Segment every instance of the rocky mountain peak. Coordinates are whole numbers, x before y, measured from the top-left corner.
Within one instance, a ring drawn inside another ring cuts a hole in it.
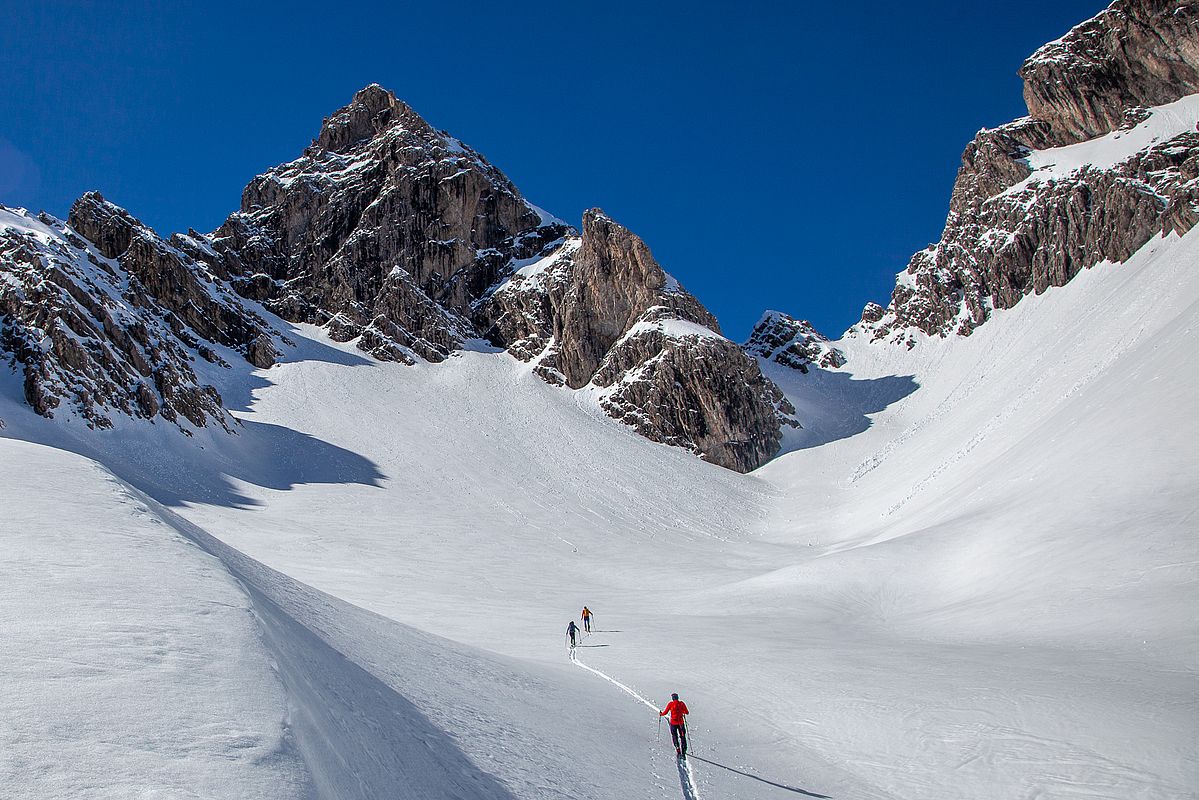
[[[608,414],[653,440],[688,449],[710,461],[742,472],[758,466],[778,452],[782,424],[795,425],[792,408],[751,357],[722,336],[716,318],[659,265],[644,240],[597,208],[585,212],[580,232],[529,203],[505,175],[474,150],[434,128],[382,86],[370,85],[324,121],[314,143],[297,157],[250,180],[239,208],[212,235],[190,233],[164,240],[126,211],[93,191],[71,207],[69,224],[47,223],[33,237],[19,220],[0,232],[0,270],[12,278],[0,283],[3,346],[25,367],[28,402],[46,416],[68,398],[94,425],[105,426],[114,410],[133,416],[229,424],[218,389],[201,381],[205,362],[230,369],[223,352],[235,351],[256,367],[269,367],[288,344],[246,298],[289,321],[313,323],[379,359],[409,363],[441,360],[482,337],[531,363],[536,376],[591,395]],[[48,354],[34,343],[55,341]]]
[[[314,144],[319,148],[335,153],[345,153],[361,143],[371,139],[394,124],[399,123],[419,134],[427,135],[435,133],[430,125],[391,92],[378,84],[372,84],[355,93],[350,104],[338,110],[325,120]]]
[[[840,351],[833,347],[829,339],[821,334],[807,320],[798,320],[780,311],[767,311],[754,327],[743,347],[750,355],[807,373],[811,365],[827,368],[839,368],[845,364],[845,357]]]
[[[289,320],[325,325],[337,340],[358,340],[359,346],[376,357],[398,361],[441,360],[475,334],[469,319],[472,305],[496,282],[509,259],[527,257],[569,231],[569,227],[527,203],[506,177],[472,149],[437,131],[384,88],[374,85],[360,91],[351,103],[326,120],[316,144],[293,161],[274,168],[250,181],[243,193],[242,206],[206,242],[221,257],[236,289]]]
[[[72,228],[90,241],[106,258],[117,258],[128,250],[136,232],[146,229],[144,225],[125,210],[109,202],[98,191],[90,191],[78,198],[71,206],[67,221]]]
[[[431,127],[385,89],[371,85],[328,119],[313,149],[251,181],[243,195],[242,208],[207,240],[236,289],[287,319],[325,325],[333,337],[350,342],[378,358],[406,362],[443,360],[471,338],[482,337],[533,364],[536,375],[572,389],[602,388],[604,409],[650,438],[688,448],[716,463],[743,471],[760,465],[778,449],[781,424],[794,424],[782,395],[761,373],[755,361],[722,337],[715,317],[660,266],[643,240],[597,208],[584,213],[581,233],[527,202],[504,174],[467,146]]]
[[[721,330],[716,320],[698,300],[688,293],[662,269],[643,240],[598,209],[590,209],[584,216],[581,242],[575,255],[572,291],[563,297],[554,334],[557,345],[555,363],[570,388],[578,388],[589,383],[611,347],[644,315],[652,309],[659,317],[666,315],[700,325],[718,334]]]
[[[353,96],[350,104],[337,112],[335,116],[347,113],[352,109],[363,109],[369,115],[376,116],[381,112],[393,112],[398,110],[402,113],[413,113],[408,105],[397,98],[393,92],[376,83],[372,83],[356,92]]]
[[[649,293],[667,290],[668,286],[677,288],[677,284],[660,266],[643,240],[607,215],[602,209],[593,208],[585,211],[582,222],[582,239],[579,258],[612,277],[613,281],[633,289],[642,288]],[[718,323],[712,318],[705,323],[719,333]],[[623,270],[623,274],[616,274],[616,270]]]
[[[886,310],[870,304],[849,334],[914,346],[922,335],[967,335],[998,309],[1010,308],[1024,297],[1068,282],[1080,271],[1105,261],[1122,262],[1155,235],[1189,230],[1199,218],[1199,103],[1186,99],[1199,91],[1199,0],[1116,0],[1109,8],[1036,52],[1020,69],[1030,116],[979,133],[963,155],[941,241],[915,254],[897,282]]]
[[[568,237],[548,253],[521,266],[481,302],[476,316],[490,339],[518,357],[535,363],[534,371],[548,381],[597,392],[603,410],[653,440],[689,449],[707,460],[740,471],[752,470],[774,455],[781,441],[781,425],[793,423],[793,410],[778,389],[761,372],[756,361],[723,336],[713,315],[661,267],[644,241],[598,208],[584,214],[581,237]]]

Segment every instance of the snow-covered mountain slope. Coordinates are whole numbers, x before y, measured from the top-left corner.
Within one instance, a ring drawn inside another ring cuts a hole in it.
[[[239,797],[244,798],[304,797],[309,783],[304,764],[288,734],[286,697],[262,642],[248,597],[216,559],[205,555],[164,522],[144,500],[95,463],[58,449],[0,438],[2,600],[0,677],[4,722],[0,726],[0,796],[15,798]]]
[[[1061,796],[1073,785],[1135,797],[1186,796],[1198,766],[1186,749],[1197,729],[1186,699],[1197,688],[1193,663],[1199,636],[1193,604],[1199,563],[1194,524],[1197,425],[1181,400],[1195,391],[1197,375],[1185,356],[1194,346],[1199,236],[1154,241],[1127,265],[1103,265],[1033,304],[1007,312],[965,343],[928,342],[918,361],[901,361],[899,351],[846,341],[852,378],[830,388],[866,396],[906,365],[920,388],[891,404],[862,435],[791,453],[747,480],[685,468],[691,462],[610,428],[581,425],[580,413],[493,356],[472,353],[430,385],[380,393],[424,419],[423,432],[404,430],[397,445],[379,446],[383,431],[344,433],[341,422],[307,412],[291,397],[331,394],[335,382],[315,379],[323,365],[304,365],[306,392],[267,390],[258,405],[270,421],[301,418],[307,431],[370,457],[396,485],[403,500],[362,487],[346,495],[299,491],[264,500],[285,523],[241,519],[219,507],[195,512],[210,528],[235,531],[234,544],[340,595],[443,634],[523,657],[552,657],[562,617],[584,601],[618,617],[621,631],[584,659],[641,688],[680,678],[707,720],[714,751],[798,785],[829,789],[928,796]],[[480,404],[456,415],[428,405],[478,381],[512,383],[510,398],[490,415]],[[363,510],[367,519],[331,533],[321,532],[322,507]],[[762,719],[782,737],[775,753],[749,732]],[[563,434],[575,458],[543,463]],[[945,774],[963,761],[952,789],[942,795]],[[581,441],[568,431],[604,431]],[[303,519],[303,534],[286,530]]]
[[[140,441],[144,427],[71,437],[18,402],[15,382],[3,391],[4,435],[84,448],[230,548],[224,555],[255,600],[268,632],[292,704],[314,718],[292,732],[325,797],[355,796],[336,767],[367,773],[367,787],[402,771],[412,737],[451,745],[446,768],[422,767],[423,786],[481,786],[482,797],[676,797],[683,787],[655,737],[655,717],[634,698],[566,660],[562,628],[585,602],[597,613],[597,630],[577,652],[580,660],[656,702],[679,690],[694,711],[692,772],[698,797],[774,797],[789,787],[832,797],[1190,797],[1199,775],[1194,755],[1197,645],[1196,425],[1185,403],[1199,381],[1191,358],[1199,297],[1199,236],[1158,238],[1125,265],[1102,265],[1032,303],[1001,313],[967,340],[930,340],[912,352],[848,339],[833,344],[850,359],[843,370],[809,369],[786,386],[797,407],[820,407],[823,422],[792,433],[791,452],[750,476],[738,476],[642,438],[604,416],[586,393],[566,394],[532,377],[531,367],[503,353],[473,352],[414,368],[366,360],[311,327],[293,326],[294,354],[257,378],[238,439],[243,453],[170,449],[177,436]],[[389,698],[381,711],[353,699],[377,690]]]
[[[994,310],[1011,308],[1027,297],[1067,283],[1081,271],[1104,261],[1123,262],[1156,235],[1189,231],[1199,218],[1199,108],[1193,96],[1199,88],[1199,4],[1191,0],[1117,0],[1105,11],[1034,53],[1020,69],[1029,116],[978,133],[964,150],[941,239],[915,255],[897,281],[887,308],[868,303],[856,328],[865,335],[912,347],[927,335],[967,335],[988,320]]]
[[[1032,303],[1002,313],[964,342],[925,341],[904,359],[895,350],[842,341],[854,370],[852,382],[828,373],[791,384],[797,408],[855,394],[907,366],[919,388],[896,401],[860,435],[821,446],[854,419],[829,419],[827,431],[799,431],[792,452],[756,473],[783,488],[788,498],[772,516],[771,539],[810,541],[818,556],[721,589],[706,607],[719,614],[744,608],[787,607],[806,624],[866,626],[882,636],[938,642],[946,657],[978,659],[971,686],[947,676],[959,668],[938,664],[937,691],[926,695],[913,675],[910,695],[897,705],[888,690],[865,693],[860,719],[847,714],[836,696],[817,705],[821,719],[836,718],[847,738],[878,722],[922,750],[961,760],[955,786],[974,778],[976,789],[961,796],[1192,797],[1199,772],[1194,752],[1196,659],[1199,654],[1199,528],[1194,511],[1199,500],[1199,426],[1188,400],[1199,386],[1194,358],[1199,310],[1199,235],[1154,240],[1124,265],[1101,265]]]
[[[577,758],[580,749],[613,771],[601,792],[620,797],[659,797],[670,758],[653,752],[649,740],[618,735],[636,723],[636,707],[606,702],[610,694],[564,662],[553,669],[512,661],[433,637],[323,595],[232,550],[117,479],[101,466],[54,448],[0,439],[0,467],[6,510],[4,603],[5,760],[0,771],[0,794],[6,797],[437,798],[577,797],[595,782],[594,762]],[[57,477],[54,491],[40,485],[48,474]]]
[[[23,342],[11,371],[0,365],[0,529],[13,576],[0,583],[15,660],[4,664],[2,795],[40,797],[162,795],[341,798],[771,798],[1197,798],[1199,724],[1199,423],[1194,414],[1199,291],[1194,104],[1158,96],[1173,85],[1138,65],[1191,59],[1186,22],[1199,6],[1183,3],[1142,60],[1122,52],[1171,7],[1160,0],[1116,0],[1110,30],[1083,25],[1031,61],[1047,115],[982,132],[966,153],[944,239],[901,276],[895,297],[835,343],[786,315],[766,315],[743,354],[653,260],[643,242],[594,211],[582,233],[492,261],[482,240],[448,250],[396,249],[434,271],[381,272],[344,294],[345,270],[301,285],[286,235],[257,252],[274,273],[243,270],[199,234],[162,241],[98,198],[72,223],[0,216],[0,247],[15,266],[0,287],[0,321]],[[407,181],[463,180],[453,205],[499,190],[500,243],[518,227],[556,225],[498,184],[497,176],[375,86],[340,113],[305,156],[256,185],[233,224],[289,228],[268,204],[308,186],[405,203]],[[30,380],[92,399],[92,376],[126,374],[111,354],[166,340],[189,387],[218,387],[225,426],[193,424],[185,437],[153,414],[113,414],[104,427],[30,403]],[[784,430],[784,455],[745,476],[716,468],[612,419],[652,410],[686,430],[712,431],[680,414],[735,415],[727,400],[763,380],[773,413],[792,408],[805,427]],[[393,344],[439,329],[428,293],[470,262],[484,276],[458,306],[454,323],[506,327],[507,352],[455,332],[432,359],[391,362],[347,334],[395,325]],[[677,765],[652,713],[675,690],[691,706],[692,758]],[[192,297],[227,300],[247,335],[198,339]],[[1052,87],[1074,53],[1087,55],[1087,75],[1114,91],[1086,114],[1086,96]],[[334,266],[390,230],[385,213],[339,244]],[[439,158],[389,161],[391,137],[422,136]],[[363,147],[395,172],[323,173]],[[179,276],[200,293],[140,295],[139,277]],[[596,629],[568,656],[563,629],[587,603]],[[145,338],[129,340],[106,318],[139,317]],[[324,319],[327,289],[356,320]],[[1125,97],[1156,97],[1154,109],[1128,109]],[[319,323],[285,322],[268,308]],[[556,371],[574,390],[548,385]]]
[[[1106,648],[1141,647],[1140,629],[1185,639],[1194,635],[1195,611],[1178,602],[1176,590],[1194,579],[1195,522],[1187,507],[1194,500],[1199,426],[1186,401],[1199,385],[1193,360],[1199,280],[1192,267],[1199,254],[1199,235],[1156,238],[1124,265],[1102,264],[1030,305],[997,315],[995,332],[954,343],[931,339],[907,355],[849,338],[839,343],[851,355],[852,380],[828,373],[797,377],[789,386],[797,406],[835,407],[838,396],[870,393],[872,382],[892,380],[899,367],[911,370],[917,389],[896,400],[865,432],[832,448],[819,446],[853,421],[854,403],[845,404],[845,416],[794,434],[791,453],[756,474],[790,485],[801,462],[818,468],[801,479],[805,490],[818,481],[831,499],[818,519],[784,503],[775,528],[807,539],[844,560],[857,551],[891,550],[898,568],[908,547],[920,583],[937,586],[948,608],[937,619],[949,626],[956,613],[985,611],[987,636],[1074,635],[1107,633]],[[1009,597],[1030,603],[1038,594],[1064,612],[1032,622],[1004,603],[974,607]],[[951,561],[928,561],[919,551],[930,536],[955,539]],[[881,606],[873,610],[895,625],[905,621],[890,605],[902,601],[880,585]],[[1158,655],[1184,662],[1186,650]]]

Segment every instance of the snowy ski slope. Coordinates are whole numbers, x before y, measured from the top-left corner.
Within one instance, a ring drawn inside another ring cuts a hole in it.
[[[779,375],[806,423],[780,458],[747,477],[642,439],[598,412],[593,395],[547,386],[507,354],[479,351],[412,368],[374,362],[301,326],[297,354],[269,370],[222,377],[246,425],[236,440],[202,431],[192,443],[161,426],[125,425],[100,433],[37,418],[22,404],[16,376],[0,373],[0,500],[5,510],[5,703],[0,795],[19,797],[785,798],[1196,798],[1199,727],[1199,566],[1195,336],[1199,313],[1199,233],[1154,240],[1125,265],[1103,265],[995,317],[967,339],[926,340],[912,352],[845,338],[845,370]],[[694,757],[681,769],[648,703],[662,705],[674,690],[691,706]],[[585,602],[596,614],[595,631],[569,659],[563,631]]]

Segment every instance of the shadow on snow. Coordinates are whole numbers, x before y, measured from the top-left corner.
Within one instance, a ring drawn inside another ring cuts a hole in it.
[[[746,771],[734,768],[692,754],[687,757],[752,779],[793,793],[823,800],[831,800],[830,796],[819,794],[764,778]]]
[[[347,800],[372,800],[383,797],[429,800],[469,797],[484,800],[514,800],[514,796],[497,779],[471,762],[450,735],[433,724],[417,707],[391,687],[344,656],[307,627],[296,621],[248,581],[245,586],[263,623],[264,637],[275,655],[279,673],[294,705],[290,723],[321,795]]]
[[[785,431],[783,444],[779,454],[816,447],[859,434],[870,428],[872,421],[868,415],[880,412],[916,391],[920,386],[913,375],[899,375],[868,379],[856,379],[848,372],[814,368],[806,374],[774,364],[763,364],[763,370],[783,391],[796,408],[796,416],[803,428]]]
[[[46,419],[36,415],[24,401],[20,375],[0,364],[0,414],[6,424],[0,435],[69,451],[101,463],[119,477],[169,507],[193,502],[241,508],[261,504],[238,489],[238,482],[275,490],[289,490],[300,484],[360,484],[378,487],[386,477],[374,462],[358,454],[302,432],[280,425],[253,421],[251,409],[256,391],[272,386],[270,371],[257,370],[231,352],[223,353],[230,367],[196,363],[199,380],[216,385],[227,409],[251,416],[238,416],[232,436],[213,423],[187,437],[165,419],[135,420],[113,412],[114,430],[91,430],[79,419]],[[285,347],[283,362],[318,361],[352,368],[376,368],[372,360],[290,332],[296,347]]]
[[[165,517],[183,534],[222,562],[251,598],[265,642],[274,657],[277,673],[288,692],[290,741],[298,749],[311,774],[315,797],[361,800],[392,798],[399,800],[516,800],[500,779],[474,765],[451,735],[436,724],[394,687],[355,662],[332,637],[344,625],[352,632],[354,615],[346,615],[343,609],[353,609],[373,620],[389,622],[341,602],[241,554],[175,514],[165,510]]]

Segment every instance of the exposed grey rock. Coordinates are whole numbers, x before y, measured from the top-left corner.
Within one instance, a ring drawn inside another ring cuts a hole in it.
[[[1061,144],[1089,139],[1121,127],[1130,109],[1160,105],[1199,90],[1199,0],[1115,0],[1108,9],[1072,29],[1064,37],[1041,48],[1027,60],[1018,72],[1024,81],[1024,98],[1031,115],[1050,124]]]
[[[845,357],[840,351],[833,347],[828,338],[816,331],[810,322],[798,320],[782,312],[768,310],[754,327],[749,338],[742,346],[750,355],[807,373],[812,364],[825,368],[834,369],[845,365]]]
[[[1048,123],[1031,117],[1026,117],[994,129],[980,131],[963,152],[950,203],[952,213],[970,213],[976,210],[981,201],[994,196],[1025,179],[1031,174],[1031,169],[1025,160],[1031,151],[1053,146],[1056,142]]]
[[[435,363],[445,358],[465,341],[476,336],[469,321],[433,301],[403,271],[395,270],[386,278],[374,305],[376,315],[362,332],[358,347],[378,358],[412,364],[415,356]]]
[[[795,410],[781,392],[737,345],[698,326],[680,326],[674,317],[653,318],[662,312],[652,308],[608,353],[594,377],[594,385],[610,389],[601,395],[600,405],[609,415],[634,427],[643,437],[691,450],[708,461],[745,473],[763,464],[779,451],[782,424],[799,427],[792,416]]]
[[[270,344],[270,329],[262,318],[245,307],[240,298],[215,278],[207,262],[197,260],[183,250],[163,240],[125,210],[108,202],[98,192],[88,192],[72,205],[68,218],[69,226],[92,242],[105,257],[116,259],[140,291],[169,313],[163,316],[177,337],[194,347],[201,339],[240,351],[257,367],[270,367],[277,355]],[[250,345],[258,341],[251,354]]]
[[[1026,296],[1065,284],[1079,272],[1103,261],[1123,262],[1156,234],[1187,231],[1195,224],[1199,143],[1199,133],[1188,131],[1148,147],[1110,168],[1085,167],[1069,174],[1037,179],[1026,160],[1032,151],[1060,146],[1122,126],[1125,132],[1146,118],[1145,106],[1168,103],[1199,89],[1193,70],[1199,63],[1199,6],[1143,0],[1118,0],[1111,8],[1036,53],[1022,68],[1032,116],[980,133],[964,152],[941,241],[916,254],[898,280],[889,305],[883,312],[872,303],[850,333],[915,346],[914,330],[930,335],[968,334],[997,309],[1010,308]]]
[[[159,303],[136,276],[129,274],[117,258],[104,256],[103,252],[126,254],[152,233],[128,224],[132,217],[93,196],[95,212],[81,218],[82,227],[103,243],[93,248],[63,223],[45,215],[35,220],[23,212],[0,208],[10,217],[0,217],[0,341],[0,348],[23,374],[25,399],[37,414],[50,417],[65,406],[78,413],[91,427],[110,428],[115,414],[177,422],[183,417],[198,428],[212,422],[228,431],[231,420],[215,387],[200,382],[194,368],[198,341],[171,307]]]
[[[663,309],[672,317],[692,322],[719,333],[719,324],[707,310],[660,267],[643,241],[598,209],[590,209],[584,216],[581,243],[575,257],[571,283],[556,305],[552,332],[557,343],[555,362],[572,388],[578,388],[589,382],[614,343],[649,309]]]
[[[526,257],[569,231],[568,226],[544,215],[524,200],[508,179],[476,152],[434,128],[387,90],[374,84],[357,93],[350,104],[327,119],[315,141],[300,158],[257,177],[244,189],[240,212],[233,214],[208,240],[237,289],[287,319],[325,325],[342,341],[361,336],[360,347],[376,356],[405,361],[415,356],[438,362],[474,332],[465,320],[472,306],[498,279],[500,269],[512,259]]]
[[[524,266],[482,301],[475,319],[493,341],[524,360],[537,360],[536,371],[547,380],[577,389],[589,385],[601,388],[601,407],[652,440],[690,449],[711,462],[744,472],[757,467],[778,452],[781,423],[793,424],[792,409],[779,391],[739,347],[720,336],[717,320],[658,264],[642,240],[595,208],[584,214],[582,238],[566,240],[536,262]]]

